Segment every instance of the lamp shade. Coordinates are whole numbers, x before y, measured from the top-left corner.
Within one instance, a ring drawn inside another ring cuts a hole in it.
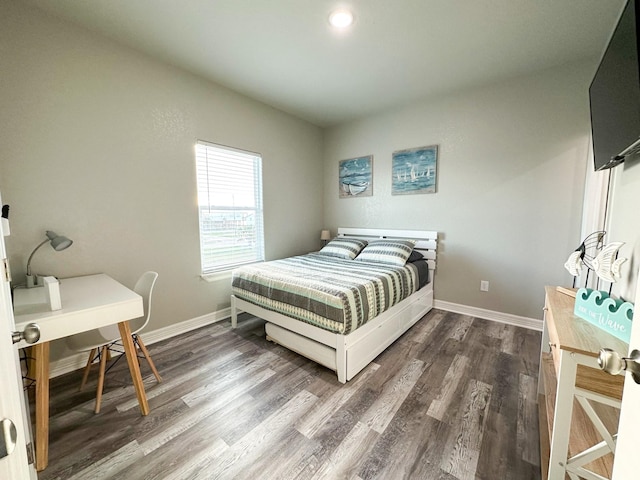
[[[320,239],[323,240],[327,241],[331,239],[331,235],[330,230],[322,230]]]
[[[61,251],[71,246],[73,241],[66,237],[61,235],[57,235],[54,231],[47,231],[46,234],[50,241],[52,248],[57,251]]]

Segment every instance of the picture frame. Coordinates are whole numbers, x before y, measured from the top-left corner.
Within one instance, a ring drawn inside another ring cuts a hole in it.
[[[395,151],[392,154],[392,195],[423,194],[432,193],[436,193],[437,175],[438,145],[429,145],[431,146],[418,147]]]
[[[365,197],[373,195],[373,155],[368,155],[339,161],[338,172],[338,182],[339,198],[344,198]]]

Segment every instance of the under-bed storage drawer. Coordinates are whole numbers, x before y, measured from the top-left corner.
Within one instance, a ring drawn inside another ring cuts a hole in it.
[[[318,363],[335,371],[337,369],[336,362],[336,351],[327,346],[274,324],[267,322],[265,327],[267,338]]]

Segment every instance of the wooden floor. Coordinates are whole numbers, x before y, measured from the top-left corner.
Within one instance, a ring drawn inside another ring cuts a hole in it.
[[[238,330],[231,330],[229,321],[218,323],[151,346],[150,351],[164,381],[158,385],[144,362],[142,368],[152,413],[145,418],[140,415],[124,360],[107,374],[101,414],[92,413],[96,372],[84,392],[78,393],[81,371],[51,380],[51,435],[49,467],[39,474],[39,479],[294,479],[511,479],[540,479],[538,422],[536,396],[540,333],[489,321],[433,310],[349,383],[340,385],[334,373],[266,340],[262,320],[241,315]]]

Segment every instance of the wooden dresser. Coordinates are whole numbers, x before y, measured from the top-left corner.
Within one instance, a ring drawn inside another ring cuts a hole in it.
[[[542,479],[564,480],[566,472],[572,472],[583,478],[596,478],[585,474],[585,470],[598,474],[605,478],[611,478],[615,441],[613,437],[617,429],[624,377],[609,375],[598,368],[597,358],[601,348],[611,348],[622,356],[627,356],[629,345],[573,314],[575,298],[559,291],[554,287],[545,287],[546,295],[539,378],[539,405]]]

